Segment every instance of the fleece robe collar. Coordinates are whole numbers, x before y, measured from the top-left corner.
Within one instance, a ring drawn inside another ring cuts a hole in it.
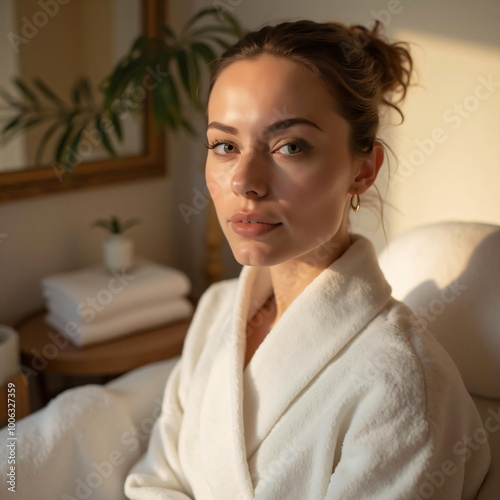
[[[243,369],[246,345],[246,325],[260,305],[264,303],[272,291],[269,268],[243,266],[240,275],[233,314],[228,320],[223,336],[223,342],[210,374],[206,394],[212,395],[203,402],[200,434],[202,454],[207,483],[221,498],[250,499],[255,497],[247,462],[295,398],[313,379],[386,305],[391,295],[391,289],[380,270],[373,244],[360,235],[351,235],[353,243],[343,254],[317,276],[289,306],[257,349],[247,367]],[[222,403],[230,400],[229,408]],[[229,465],[222,468],[221,463]]]

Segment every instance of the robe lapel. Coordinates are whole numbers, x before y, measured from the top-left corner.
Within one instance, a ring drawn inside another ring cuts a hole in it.
[[[379,268],[374,248],[370,242],[363,237],[353,235],[353,243],[344,254],[318,276],[288,308],[258,348],[244,372],[244,415],[247,459],[251,458],[255,451],[290,404],[328,362],[333,359],[362,328],[381,311],[391,297],[391,289]],[[263,268],[256,268],[252,273],[258,275],[268,271]]]
[[[208,379],[205,395],[202,403],[200,423],[200,438],[201,456],[206,481],[212,492],[214,499],[230,498],[236,500],[249,500],[255,497],[248,465],[243,420],[243,367],[246,344],[245,332],[250,296],[245,292],[253,288],[255,275],[248,268],[244,268],[240,276],[234,314],[228,321]]]

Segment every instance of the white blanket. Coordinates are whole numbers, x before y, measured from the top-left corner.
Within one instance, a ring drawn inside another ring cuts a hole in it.
[[[17,422],[15,429],[15,493],[8,491],[7,479],[9,450],[7,446],[8,428],[0,430],[0,498],[20,500],[124,500],[123,484],[128,470],[145,450],[152,427],[161,410],[162,396],[166,380],[179,358],[169,360],[142,367],[113,381],[106,386],[89,385],[66,391],[50,402],[47,407]]]
[[[458,499],[473,500],[489,468],[490,454],[478,412],[449,356],[430,335],[411,329],[410,310],[390,297],[391,291],[378,266],[373,246],[363,237],[355,236],[353,245],[307,287],[280,318],[243,371],[247,320],[270,293],[271,285],[267,268],[244,267],[240,278],[213,285],[201,299],[185,343],[181,362],[175,367],[166,385],[162,413],[154,428],[147,452],[131,471],[126,482],[126,494],[130,499],[157,500],[278,500],[381,500]]]

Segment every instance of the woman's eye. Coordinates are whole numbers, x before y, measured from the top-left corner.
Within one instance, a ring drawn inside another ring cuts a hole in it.
[[[232,144],[226,142],[218,141],[214,141],[216,142],[206,145],[207,149],[209,149],[214,150],[214,154],[220,156],[222,156],[230,154],[235,152],[236,151],[236,147]]]
[[[287,143],[280,147],[277,151],[278,151],[282,154],[289,156],[296,155],[306,150],[307,149],[307,145],[302,143],[292,141]]]
[[[222,154],[229,154],[234,152],[235,151],[235,147],[231,144],[223,143],[220,144],[215,147],[217,153]]]

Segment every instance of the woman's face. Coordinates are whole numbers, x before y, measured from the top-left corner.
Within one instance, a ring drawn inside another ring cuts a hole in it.
[[[272,266],[294,259],[311,261],[314,256],[328,265],[334,258],[328,258],[328,254],[339,245],[346,247],[349,239],[345,215],[351,195],[356,189],[355,179],[360,170],[361,160],[354,158],[349,149],[349,124],[337,113],[332,97],[321,83],[302,65],[271,55],[262,55],[255,59],[235,62],[222,71],[213,88],[209,101],[207,137],[209,144],[216,147],[208,151],[206,166],[207,185],[214,202],[219,222],[237,261],[242,265]]]

